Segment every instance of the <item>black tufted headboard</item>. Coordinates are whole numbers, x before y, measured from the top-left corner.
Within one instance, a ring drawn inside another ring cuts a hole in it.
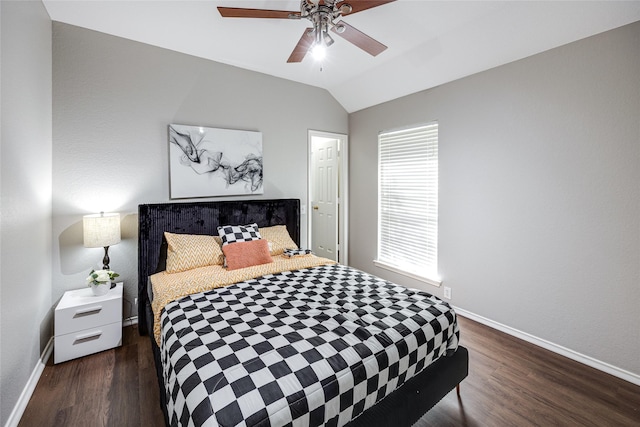
[[[241,225],[255,223],[262,227],[285,224],[293,240],[300,246],[300,199],[276,199],[274,200],[257,200],[152,204],[139,204],[138,272],[138,327],[140,334],[148,334],[148,321],[151,308],[148,299],[147,287],[148,277],[156,271],[158,264],[164,231],[175,233],[217,235],[217,226],[222,225]]]

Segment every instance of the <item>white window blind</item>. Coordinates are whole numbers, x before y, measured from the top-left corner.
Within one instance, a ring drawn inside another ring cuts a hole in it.
[[[426,125],[409,129],[380,133],[379,138],[379,200],[378,251],[376,264],[439,285],[437,273],[438,211],[438,123],[431,123]]]

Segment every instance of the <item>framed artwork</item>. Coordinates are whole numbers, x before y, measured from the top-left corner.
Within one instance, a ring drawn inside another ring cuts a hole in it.
[[[263,194],[262,132],[248,131],[169,124],[169,133],[170,199]]]

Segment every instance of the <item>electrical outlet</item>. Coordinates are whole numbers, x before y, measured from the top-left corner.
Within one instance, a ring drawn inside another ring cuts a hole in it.
[[[137,307],[138,298],[136,298],[134,299],[134,303]]]
[[[445,286],[444,289],[444,298],[449,299],[451,299],[451,288]]]

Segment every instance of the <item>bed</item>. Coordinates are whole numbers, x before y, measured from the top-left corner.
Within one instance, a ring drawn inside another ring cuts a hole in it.
[[[139,205],[138,288],[138,326],[140,334],[150,336],[157,371],[161,405],[167,425],[298,425],[411,426],[468,375],[468,351],[458,344],[458,332],[455,314],[446,303],[426,293],[407,289],[349,267],[316,259],[313,255],[303,255],[296,261],[306,266],[272,271],[212,289],[181,296],[166,304],[164,295],[152,293],[150,277],[159,288],[167,262],[165,232],[181,235],[216,236],[219,225],[257,224],[261,229],[284,226],[297,246],[300,242],[300,201],[296,199],[150,204]],[[209,266],[183,272],[202,274]],[[278,257],[273,258],[273,264],[290,262]]]

